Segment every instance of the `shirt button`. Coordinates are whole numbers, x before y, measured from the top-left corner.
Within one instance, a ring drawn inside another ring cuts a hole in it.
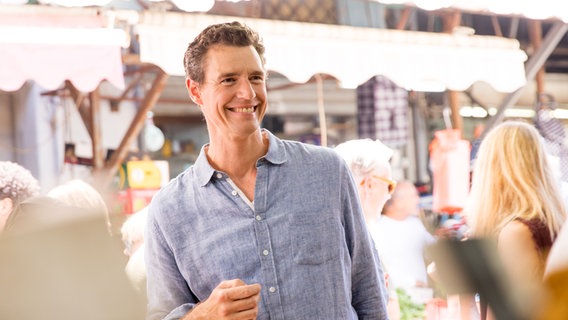
[[[269,290],[270,293],[274,293],[276,290],[276,288],[274,287],[270,287]]]
[[[266,256],[270,253],[269,252],[268,250],[263,250],[263,252],[262,252],[264,256]]]
[[[262,220],[262,217],[260,215],[256,215],[255,219],[256,217],[256,221],[257,219],[258,221]]]
[[[220,179],[224,176],[220,173],[217,173],[216,177],[219,179]]]
[[[231,192],[233,196],[235,196],[239,193],[235,190],[234,190]]]

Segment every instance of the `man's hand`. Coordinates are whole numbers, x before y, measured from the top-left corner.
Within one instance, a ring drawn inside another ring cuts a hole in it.
[[[239,279],[222,281],[212,292],[208,298],[195,306],[193,310],[186,315],[185,320],[212,319],[223,319],[252,320],[256,319],[258,311],[258,303],[260,300],[260,292],[261,288],[260,284],[254,284],[248,285]]]

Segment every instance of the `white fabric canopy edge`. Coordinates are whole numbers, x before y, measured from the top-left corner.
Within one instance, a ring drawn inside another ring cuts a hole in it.
[[[468,11],[488,13],[504,15],[520,15],[532,19],[560,19],[568,23],[568,5],[565,1],[553,0],[543,0],[535,1],[525,0],[523,1],[515,0],[424,0],[373,0],[384,4],[397,5],[412,5],[429,11],[447,8],[451,8]]]
[[[104,19],[97,8],[63,8],[38,5],[0,5],[0,90],[13,91],[18,90],[26,81],[31,80],[48,90],[59,88],[65,80],[70,80],[79,91],[88,92],[93,91],[104,79],[119,89],[125,88],[121,47],[128,45],[128,38],[124,30],[105,26]]]
[[[498,92],[512,92],[526,84],[524,66],[527,56],[521,49],[517,40],[491,36],[472,36],[367,28],[221,16],[194,14],[144,12],[140,17],[140,23],[137,27],[140,37],[140,55],[142,61],[156,64],[171,75],[184,76],[182,58],[188,44],[201,30],[210,24],[238,20],[257,30],[263,38],[266,48],[266,69],[280,73],[293,82],[304,83],[315,74],[322,73],[331,75],[338,79],[343,87],[353,88],[376,75],[384,75],[406,89],[421,91],[434,85],[439,90],[449,89],[463,91],[476,82],[486,82]]]

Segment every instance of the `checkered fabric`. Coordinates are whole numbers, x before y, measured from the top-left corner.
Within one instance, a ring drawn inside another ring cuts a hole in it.
[[[535,126],[544,138],[547,151],[560,159],[561,180],[568,183],[568,147],[566,144],[566,134],[564,126],[560,120],[553,117],[549,108],[542,108],[537,111],[535,119]]]
[[[358,135],[360,139],[369,138],[374,140],[376,139],[375,120],[375,102],[374,97],[376,82],[375,76],[368,81],[357,87],[357,113]]]
[[[383,76],[376,76],[371,79],[357,88],[358,118],[358,133],[360,138],[380,139],[383,143],[392,148],[396,148],[402,146],[407,143],[408,135],[408,119],[407,115],[408,105],[408,93],[405,89],[398,86],[389,79]]]
[[[385,144],[391,147],[399,147],[405,145],[408,140],[408,118],[407,114],[408,106],[408,93],[405,89],[398,86],[388,78],[381,76],[377,76],[377,83],[374,96],[375,104],[375,126],[378,138]]]

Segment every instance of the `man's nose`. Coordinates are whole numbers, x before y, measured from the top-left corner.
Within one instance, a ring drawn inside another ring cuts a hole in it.
[[[252,84],[247,78],[246,80],[239,81],[238,90],[237,94],[238,98],[246,99],[247,100],[252,100],[255,96],[256,98],[256,93]]]

